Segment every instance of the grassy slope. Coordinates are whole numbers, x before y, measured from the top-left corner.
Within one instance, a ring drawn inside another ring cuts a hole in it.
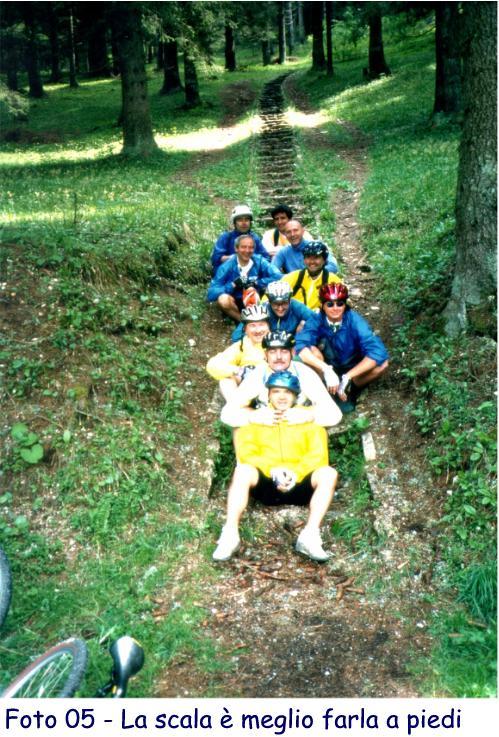
[[[61,86],[48,87],[48,97],[33,107],[28,127],[38,144],[3,146],[1,170],[7,207],[2,223],[4,296],[17,315],[14,330],[3,338],[0,357],[5,373],[3,437],[6,446],[5,489],[0,530],[13,565],[15,588],[12,610],[5,628],[2,678],[6,682],[25,662],[25,655],[69,634],[79,633],[89,641],[92,658],[87,693],[109,665],[98,642],[128,629],[157,657],[149,659],[134,694],[150,694],[154,678],[170,657],[191,648],[207,669],[219,667],[213,644],[199,636],[198,622],[206,613],[194,604],[196,581],[166,617],[155,616],[164,606],[162,597],[189,545],[204,535],[203,525],[179,505],[170,460],[188,427],[182,416],[183,368],[190,354],[186,333],[196,338],[204,301],[205,262],[215,236],[225,227],[227,212],[214,198],[241,200],[254,193],[247,139],[233,145],[205,165],[199,157],[222,115],[218,92],[229,81],[222,75],[203,84],[203,94],[211,101],[193,114],[178,109],[183,97],[163,98],[156,95],[161,80],[153,78],[151,88],[155,123],[165,149],[147,161],[126,161],[114,155],[121,134],[114,124],[119,106],[119,81],[85,83],[74,93]],[[29,466],[20,453],[34,446],[31,439],[10,437],[14,421],[22,420],[44,445],[46,462]],[[248,81],[256,91],[274,71],[231,75],[229,82]],[[171,292],[168,283],[180,279],[186,294]],[[188,176],[198,167],[203,186]]]
[[[182,98],[157,98],[160,79],[151,80],[154,121],[163,145],[172,147],[145,162],[125,162],[115,156],[120,131],[113,125],[120,100],[117,81],[84,84],[76,93],[54,86],[31,114],[29,127],[49,142],[30,146],[4,145],[1,172],[7,184],[7,216],[3,222],[4,262],[9,300],[26,299],[22,345],[8,336],[1,348],[7,375],[6,418],[1,428],[7,445],[5,512],[0,528],[5,538],[18,584],[4,642],[7,675],[24,662],[24,653],[39,650],[40,645],[77,631],[89,639],[92,653],[92,683],[107,665],[97,642],[110,633],[131,629],[156,654],[133,693],[148,695],[157,670],[172,656],[192,647],[207,669],[217,660],[213,645],[198,635],[198,623],[205,613],[196,606],[196,581],[165,620],[153,616],[183,554],[206,534],[193,514],[182,523],[172,522],[181,513],[168,461],[184,426],[178,422],[183,393],[181,366],[189,357],[189,348],[175,339],[187,327],[194,335],[203,307],[196,285],[213,238],[225,225],[226,212],[212,197],[257,202],[250,148],[244,140],[206,162],[197,151],[179,148],[198,145],[196,137],[180,138],[182,134],[203,130],[203,146],[222,115],[217,95],[222,83],[244,80],[258,87],[276,71],[250,67],[247,72],[203,81],[204,96],[211,102],[194,115],[175,110]],[[302,72],[306,90],[331,118],[323,128],[332,139],[345,143],[345,133],[334,122],[335,115],[351,121],[371,137],[371,173],[361,208],[370,258],[382,277],[386,296],[404,311],[407,327],[399,332],[398,349],[407,364],[406,377],[414,391],[414,412],[429,442],[440,494],[450,485],[448,526],[443,529],[449,553],[439,576],[441,585],[456,586],[456,561],[479,562],[472,582],[464,574],[461,592],[470,607],[483,599],[490,578],[479,584],[491,541],[483,533],[493,517],[488,481],[491,472],[490,405],[482,408],[481,424],[468,422],[469,406],[477,406],[489,388],[474,378],[457,354],[458,348],[430,330],[435,310],[445,301],[446,273],[452,258],[453,196],[458,131],[449,126],[427,129],[432,93],[431,49],[416,41],[410,55],[389,55],[395,76],[367,85],[359,83],[361,60],[339,65],[334,80]],[[331,188],[345,185],[338,161],[318,167],[317,151],[306,151],[303,171],[317,171],[317,176],[304,178],[308,204],[313,205],[322,236],[332,238],[334,227],[329,211]],[[482,664],[474,683],[453,682],[442,675],[457,658],[443,625],[445,653],[435,666],[438,675],[429,689],[476,695],[486,694],[490,677]],[[56,464],[29,467],[20,458],[20,444],[10,439],[11,424],[19,416],[55,454]],[[475,627],[466,641],[474,658],[488,659],[486,641]],[[167,291],[164,283],[179,275],[187,288],[185,300]],[[484,340],[470,339],[485,364],[490,354]],[[432,420],[435,409],[445,410],[447,425],[435,427]],[[194,169],[202,187],[178,179]],[[464,488],[471,513],[456,502]],[[448,360],[460,365],[458,377],[446,370]],[[198,585],[204,585],[214,573],[207,566]],[[490,606],[477,609],[490,621]],[[479,499],[472,474],[478,474]],[[31,345],[32,334],[44,342]]]
[[[326,128],[331,139],[343,144],[345,135],[335,122],[336,117],[352,122],[370,139],[370,173],[360,205],[365,247],[371,263],[378,273],[381,292],[399,316],[401,326],[393,340],[395,362],[403,367],[401,372],[411,397],[410,408],[427,443],[427,457],[435,472],[435,492],[447,498],[446,515],[441,524],[442,560],[437,573],[438,585],[449,592],[449,610],[435,616],[437,644],[429,676],[426,662],[420,671],[429,693],[447,693],[460,696],[483,696],[495,694],[495,656],[496,638],[495,588],[496,565],[495,432],[494,371],[496,342],[485,336],[469,335],[454,343],[443,335],[439,315],[448,298],[454,254],[454,205],[459,127],[444,121],[429,126],[433,100],[434,63],[431,36],[386,48],[393,75],[368,84],[360,83],[360,65],[337,64],[335,79],[304,73],[301,82],[314,104],[331,116]],[[314,165],[314,152],[303,159]]]

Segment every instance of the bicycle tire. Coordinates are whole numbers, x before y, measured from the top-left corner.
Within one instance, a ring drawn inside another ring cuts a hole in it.
[[[0,546],[0,627],[1,627],[5,619],[10,606],[12,590],[12,579],[10,565],[7,557],[2,548]]]
[[[56,698],[71,697],[79,686],[85,673],[87,661],[87,648],[85,642],[76,638],[72,638],[55,645],[37,658],[15,678],[13,682],[3,691],[2,698]]]

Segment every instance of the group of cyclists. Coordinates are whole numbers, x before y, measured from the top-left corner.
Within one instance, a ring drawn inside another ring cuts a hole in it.
[[[337,261],[325,243],[312,237],[286,204],[279,204],[271,210],[274,227],[266,231],[261,239],[252,229],[253,213],[247,205],[237,205],[231,212],[231,229],[220,235],[211,254],[213,276],[209,285],[207,298],[236,324],[229,347],[208,360],[207,371],[218,383],[225,402],[220,419],[232,428],[237,464],[228,492],[226,519],[213,554],[214,561],[228,561],[240,546],[239,523],[251,497],[267,505],[309,505],[309,516],[295,544],[296,551],[316,561],[325,562],[331,555],[324,550],[320,530],[322,521],[331,504],[337,481],[337,472],[329,466],[327,429],[339,423],[343,415],[354,411],[361,391],[386,371],[389,357],[384,345],[365,319],[350,306],[348,288],[339,274]]]

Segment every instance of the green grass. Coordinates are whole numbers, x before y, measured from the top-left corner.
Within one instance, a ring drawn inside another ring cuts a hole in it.
[[[1,537],[12,561],[15,586],[12,607],[2,634],[2,685],[26,664],[28,656],[71,634],[86,638],[91,654],[89,674],[81,693],[89,696],[108,673],[107,642],[126,631],[140,639],[146,651],[146,668],[132,688],[133,695],[152,695],[158,676],[173,659],[192,652],[200,671],[208,673],[231,667],[227,655],[199,627],[207,615],[199,600],[214,571],[201,565],[173,601],[171,591],[184,556],[203,556],[207,532],[203,515],[186,518],[172,461],[190,428],[183,412],[185,376],[191,351],[181,334],[198,338],[208,272],[205,264],[214,238],[226,225],[230,201],[247,198],[256,205],[250,128],[246,124],[251,112],[241,114],[239,142],[214,151],[207,164],[201,156],[221,118],[220,88],[252,74],[227,77],[218,70],[216,79],[202,82],[207,103],[194,113],[178,110],[181,99],[158,97],[159,77],[151,81],[151,100],[162,150],[144,162],[127,160],[118,155],[120,132],[115,123],[119,102],[118,81],[84,82],[75,93],[63,87],[49,87],[46,99],[32,105],[27,127],[36,137],[35,142],[3,145],[0,169],[6,204],[1,224],[2,251],[1,271],[9,299],[25,305],[22,318],[30,328],[2,336],[0,362],[5,376],[3,406],[9,408],[0,431],[6,450],[3,469],[8,491],[2,498]],[[18,444],[10,435],[13,418],[25,420],[30,432],[45,446],[45,461],[29,465],[21,459]],[[276,72],[272,68],[252,82],[257,89]]]
[[[361,433],[367,429],[368,421],[364,418],[358,417],[351,422],[346,432],[331,436],[329,441],[330,463],[339,473],[339,489],[336,497],[341,499],[343,512],[332,524],[331,531],[334,538],[345,541],[347,545],[355,551],[361,548],[367,549],[372,553],[373,547],[376,543],[375,535],[372,525],[373,500],[369,484],[365,475],[364,458],[361,441]],[[346,487],[344,492],[341,487]]]
[[[432,670],[432,679],[425,678],[428,695],[439,697],[468,698],[495,698],[497,671],[496,665],[497,647],[497,629],[495,625],[484,629],[470,623],[463,613],[448,617],[444,617],[435,623],[433,633],[438,643],[433,653],[430,665]],[[425,669],[427,673],[427,660]]]

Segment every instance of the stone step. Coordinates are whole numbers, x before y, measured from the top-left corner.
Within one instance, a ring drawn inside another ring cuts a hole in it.
[[[274,170],[273,168],[274,173],[284,173],[293,169],[299,168],[295,161],[284,161],[279,157],[278,161],[274,161]],[[268,171],[261,177],[263,181],[268,181]]]
[[[277,149],[277,147],[271,151],[261,152],[259,154],[259,158],[264,166],[272,165],[275,160],[277,150],[279,153],[279,157],[287,157],[294,156],[295,150],[289,147],[285,148]]]
[[[258,149],[259,155],[275,155],[276,150],[279,149],[279,157],[281,158],[284,152],[295,153],[296,151],[292,141],[288,140],[286,142],[278,141],[261,143]]]
[[[264,113],[259,115],[264,123],[286,123],[286,115],[283,113]]]
[[[293,129],[288,126],[267,126],[269,127],[264,126],[261,135],[266,138],[270,135],[275,136],[279,135],[280,136],[284,135],[294,137]]]
[[[285,144],[292,145],[295,139],[293,134],[283,133],[266,133],[268,134],[261,133],[260,148],[266,144],[276,144],[281,145]]]

